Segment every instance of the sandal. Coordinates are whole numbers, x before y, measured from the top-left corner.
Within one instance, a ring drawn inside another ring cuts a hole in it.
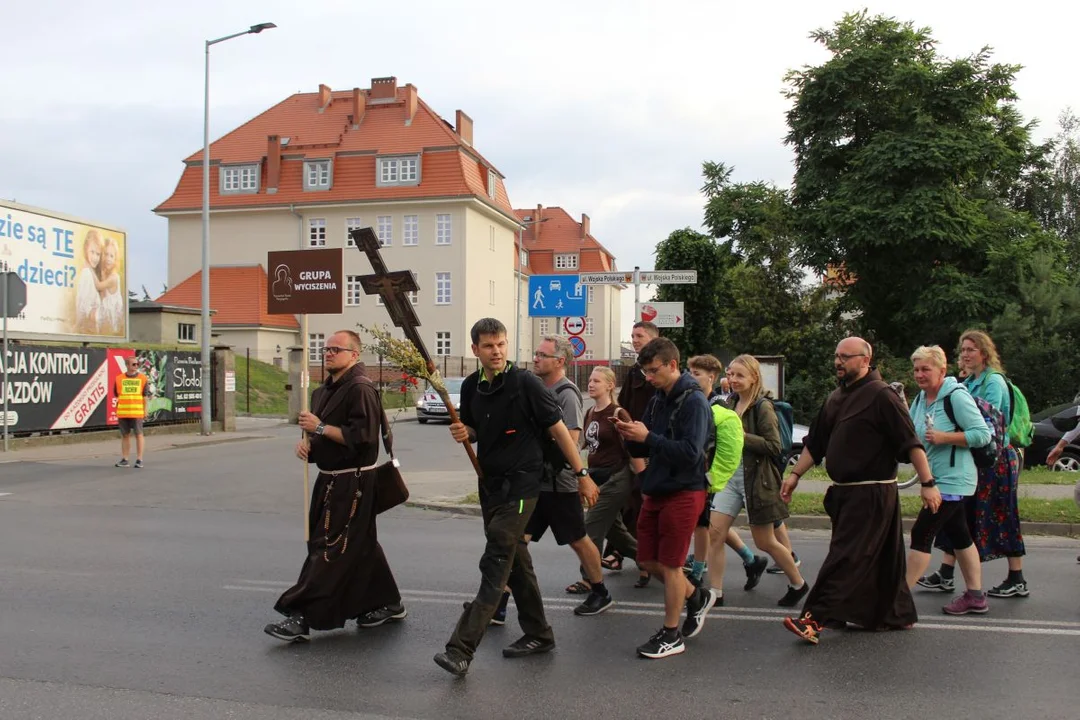
[[[586,580],[579,580],[566,588],[566,593],[576,595],[586,595],[592,592],[592,586]]]
[[[616,572],[621,571],[623,566],[623,556],[617,551],[613,551],[612,553],[602,559],[601,563],[602,567],[611,571]]]
[[[651,575],[647,572],[642,572],[644,573],[640,574],[638,580],[634,583],[633,587],[639,589],[647,587],[651,579]]]

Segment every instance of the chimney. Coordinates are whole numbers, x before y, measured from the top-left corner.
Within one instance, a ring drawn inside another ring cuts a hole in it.
[[[543,205],[538,204],[534,215],[532,219],[534,223],[530,226],[533,232],[533,240],[534,244],[538,244],[540,239],[540,235],[542,227],[543,211]]]
[[[456,132],[468,146],[473,146],[473,120],[465,113],[461,110],[456,110]]]
[[[353,88],[353,113],[352,118],[353,128],[356,129],[363,119],[366,111],[366,95],[358,88]]]
[[[418,104],[417,88],[410,83],[405,86],[405,125],[410,126],[417,110]]]
[[[583,244],[590,233],[590,219],[588,215],[583,213],[581,221],[581,240]]]
[[[268,194],[276,193],[279,185],[281,164],[281,144],[279,135],[269,135],[267,142],[267,171],[266,190]]]
[[[392,100],[396,99],[397,93],[397,81],[396,77],[390,76],[391,77],[373,78],[371,82],[371,100]]]
[[[331,91],[330,87],[324,84],[319,84],[319,113],[323,112],[329,105],[331,101]]]

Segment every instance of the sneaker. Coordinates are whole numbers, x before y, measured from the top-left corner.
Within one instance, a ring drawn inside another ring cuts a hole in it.
[[[783,569],[781,568],[774,562],[766,571],[766,573],[775,575],[784,573]],[[795,566],[797,568],[801,566],[801,560],[793,550],[792,554]]]
[[[610,592],[606,592],[602,595],[594,591],[589,594],[583,603],[582,603],[573,610],[574,614],[580,616],[588,616],[597,615],[603,612],[609,608],[614,604]]]
[[[133,467],[136,469],[141,469],[144,467],[143,462],[141,459],[137,459],[135,462]]]
[[[714,589],[703,590],[699,588],[687,601],[686,608],[687,617],[682,626],[682,636],[688,638],[695,637],[702,629],[708,612],[716,605],[717,595]]]
[[[812,618],[811,614],[808,612],[797,618],[793,618],[789,617],[784,619],[784,626],[790,631],[808,642],[816,645],[819,641],[820,635],[822,631],[822,626]]]
[[[407,610],[400,604],[381,607],[357,617],[357,623],[360,628],[373,628],[389,622],[395,622],[404,619],[407,615]]]
[[[677,630],[671,635],[663,628],[648,639],[647,643],[637,648],[637,653],[644,658],[659,659],[685,652],[685,644],[682,636]]]
[[[503,656],[509,658],[515,658],[548,652],[554,648],[555,644],[554,640],[544,640],[526,635],[524,635],[502,651]]]
[[[130,467],[130,462],[125,458],[123,458],[115,464],[114,467],[121,468],[125,468]]]
[[[962,615],[971,613],[978,614],[984,614],[989,611],[989,607],[985,597],[977,598],[967,591],[957,597],[951,602],[942,608],[943,612],[950,615]]]
[[[470,661],[466,659],[451,657],[447,652],[440,652],[434,656],[434,662],[448,672],[456,676],[464,676],[467,672],[469,667]]]
[[[802,588],[795,589],[789,585],[786,594],[777,602],[780,607],[796,607],[802,599],[809,593],[810,587],[808,583],[804,581]]]
[[[747,580],[744,586],[744,590],[749,591],[756,587],[759,583],[762,575],[768,567],[768,561],[765,557],[759,556],[755,556],[755,560],[749,565],[743,565],[747,576]]]
[[[1028,597],[1029,591],[1026,581],[1014,582],[1006,581],[988,591],[987,595],[998,598],[1021,597]]]
[[[939,572],[935,571],[929,575],[922,577],[917,581],[917,585],[924,588],[944,592],[955,592],[955,578],[945,578],[941,576]]]
[[[510,593],[504,592],[499,605],[489,624],[493,626],[502,626],[506,624],[507,611],[507,607],[510,596]]]
[[[687,556],[682,569],[685,575],[690,576],[692,572],[694,560],[694,556],[692,554]]]
[[[307,642],[310,638],[310,634],[309,627],[302,615],[295,615],[281,622],[269,624],[264,628],[264,632],[271,636],[286,642]]]

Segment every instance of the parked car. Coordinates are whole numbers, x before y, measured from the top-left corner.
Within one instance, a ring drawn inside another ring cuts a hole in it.
[[[1032,444],[1024,451],[1024,467],[1032,467],[1045,466],[1048,454],[1066,432],[1074,428],[1079,420],[1080,404],[1076,401],[1049,408],[1033,415],[1034,437]],[[1080,444],[1074,443],[1067,446],[1052,469],[1060,471],[1080,471]]]
[[[808,431],[808,426],[798,424],[794,424],[792,430],[792,448],[785,461],[786,466],[790,467],[796,464],[803,449],[803,440]]]
[[[449,413],[443,401],[429,384],[416,404],[417,421],[421,424],[425,424],[430,420],[442,420],[449,421]],[[460,388],[465,378],[444,378],[444,383],[456,411],[460,410]]]

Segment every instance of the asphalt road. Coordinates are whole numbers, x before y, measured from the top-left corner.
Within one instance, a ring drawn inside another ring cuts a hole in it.
[[[660,717],[793,718],[1031,717],[1077,718],[1080,695],[1075,679],[1080,639],[1080,576],[1076,541],[1032,538],[1025,570],[1034,592],[1028,599],[994,601],[986,617],[950,618],[939,614],[946,595],[917,595],[922,621],[913,631],[894,633],[833,632],[812,648],[783,630],[775,601],[783,592],[783,580],[769,575],[753,593],[742,592],[741,567],[729,562],[727,601],[682,656],[662,661],[640,660],[633,649],[660,625],[661,588],[632,589],[633,571],[610,577],[618,605],[598,618],[575,618],[562,588],[576,576],[570,551],[546,539],[533,552],[559,646],[551,655],[506,661],[499,650],[519,635],[514,622],[490,631],[467,678],[456,680],[433,664],[465,600],[475,593],[482,540],[478,519],[410,509],[394,510],[380,521],[380,535],[411,613],[400,625],[319,633],[309,645],[286,646],[261,633],[277,595],[292,583],[304,556],[296,465],[289,462],[291,430],[280,429],[269,439],[161,452],[141,471],[112,469],[106,461],[78,460],[0,465],[0,515],[0,719],[43,718],[193,720],[220,718]],[[828,540],[824,533],[793,533],[809,578],[820,564]],[[415,448],[401,425],[398,450],[433,472],[446,460],[423,443]],[[1003,563],[987,566],[987,582],[1001,580]]]

